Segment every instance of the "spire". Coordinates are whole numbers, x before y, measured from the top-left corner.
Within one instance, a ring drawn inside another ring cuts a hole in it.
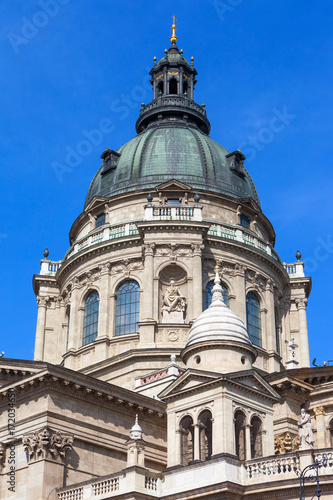
[[[224,303],[222,291],[221,282],[219,274],[220,271],[219,262],[216,258],[216,264],[214,269],[215,273],[214,286],[212,290],[212,301],[211,306],[215,301],[219,301],[222,302],[224,306],[225,305]]]
[[[141,427],[138,422],[138,415],[136,415],[135,423],[132,428],[130,432],[130,438],[134,440],[142,439],[143,432],[142,431]]]
[[[178,37],[176,36],[176,32],[177,28],[175,23],[177,21],[174,15],[172,18],[173,19],[173,23],[171,28],[172,30],[172,36],[170,38],[170,42],[171,40],[172,44],[176,44],[178,40]]]

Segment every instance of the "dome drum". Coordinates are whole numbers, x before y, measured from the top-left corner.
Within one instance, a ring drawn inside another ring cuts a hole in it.
[[[255,360],[257,356],[257,350],[251,345],[246,346],[243,344],[232,341],[210,340],[211,341],[202,342],[198,345],[187,346],[181,353],[182,360],[186,365],[188,369],[197,369],[209,371],[213,371],[219,373],[230,373],[234,371],[248,370],[252,368],[252,364]]]
[[[209,134],[211,127],[210,123],[207,117],[205,108],[199,105],[192,100],[187,98],[186,96],[169,94],[162,96],[141,108],[139,117],[136,123],[136,131],[139,133],[146,129],[153,119],[158,120],[166,119],[169,117],[175,117],[186,122],[191,121],[198,126],[199,129],[206,134]]]

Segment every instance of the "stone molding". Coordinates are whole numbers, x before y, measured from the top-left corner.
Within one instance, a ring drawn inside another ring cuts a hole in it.
[[[67,452],[73,448],[74,435],[63,434],[59,431],[52,430],[47,425],[41,429],[35,431],[31,434],[23,437],[22,442],[24,450],[27,452],[27,460],[29,464],[37,460],[43,459],[50,459],[54,461],[64,461]]]

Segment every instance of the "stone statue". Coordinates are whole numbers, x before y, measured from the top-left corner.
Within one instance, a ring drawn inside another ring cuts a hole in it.
[[[165,294],[163,295],[162,306],[162,311],[173,312],[173,311],[184,312],[186,307],[186,298],[182,294],[179,288],[175,284],[175,280],[170,278],[170,286],[166,290]]]
[[[312,448],[314,444],[313,428],[311,424],[311,415],[307,414],[304,408],[302,408],[301,411],[301,418],[299,422],[298,421],[299,435],[301,444],[300,449],[303,449]]]
[[[286,340],[285,341],[289,348],[289,353],[290,353],[289,357],[289,361],[294,360],[295,358],[295,351],[298,346],[295,342],[294,337],[292,337],[291,336],[290,341]]]

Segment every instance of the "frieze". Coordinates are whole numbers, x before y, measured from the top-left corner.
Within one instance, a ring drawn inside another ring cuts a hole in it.
[[[112,269],[111,273],[114,274],[122,273],[123,274],[127,277],[129,277],[132,271],[138,270],[142,270],[143,268],[143,264],[142,259],[135,259],[137,260],[131,259],[124,259],[119,263],[113,266],[112,265]]]
[[[74,437],[71,435],[66,435],[58,431],[52,430],[46,426],[39,430],[35,431],[30,435],[23,437],[22,442],[24,450],[27,452],[27,459],[29,463],[41,459],[49,459],[57,461],[64,460],[67,452],[72,449]]]

